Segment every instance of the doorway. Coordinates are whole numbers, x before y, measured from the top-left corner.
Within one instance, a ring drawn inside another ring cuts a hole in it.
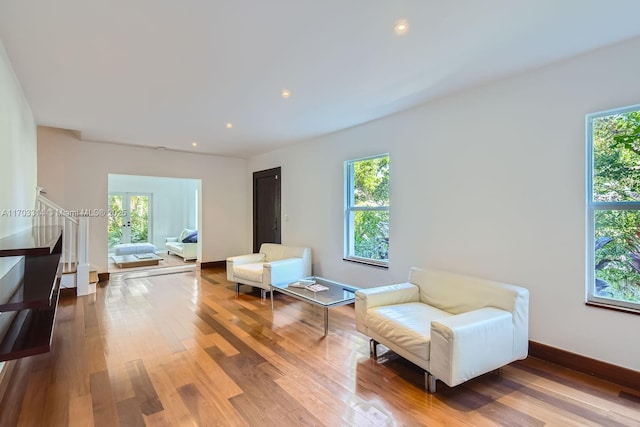
[[[107,225],[107,261],[109,273],[124,277],[140,274],[162,274],[195,269],[197,262],[201,257],[201,249],[204,237],[201,230],[202,190],[202,183],[200,179],[113,174],[108,174],[107,202],[110,214]],[[174,244],[169,248],[166,243],[182,241],[181,235],[187,230],[197,233],[196,242],[190,243],[188,247]],[[130,244],[140,244],[139,248],[121,247],[116,251],[116,245]],[[154,253],[153,257],[145,256]]]
[[[258,253],[261,243],[281,243],[281,167],[265,170],[253,173],[253,248],[254,253]]]
[[[114,245],[126,243],[147,243],[152,233],[152,194],[148,193],[110,193],[108,205],[110,213],[108,227],[108,248],[110,252]]]

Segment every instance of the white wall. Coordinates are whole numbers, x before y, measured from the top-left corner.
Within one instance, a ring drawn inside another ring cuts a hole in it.
[[[197,229],[197,216],[195,212],[196,202],[196,191],[199,186],[199,180],[190,179],[109,174],[108,179],[108,193],[123,193],[127,192],[134,193],[151,194],[151,227],[150,242],[156,246],[156,250],[161,252],[165,250],[165,238],[178,236],[183,228]]]
[[[199,201],[202,214],[198,227],[202,240],[200,262],[220,261],[243,252],[249,231],[246,227],[248,209],[245,194],[249,191],[245,160],[241,159],[150,149],[103,143],[81,141],[71,131],[38,126],[38,184],[45,188],[50,199],[66,209],[107,209],[108,174],[116,174],[199,179],[202,187]],[[107,217],[90,218],[90,262],[100,272],[107,272]]]
[[[31,226],[31,219],[25,216],[17,217],[9,211],[24,209],[33,209],[35,205],[37,178],[36,135],[36,127],[34,119],[21,87],[15,75],[3,45],[0,40],[0,184],[3,188],[0,192],[0,211],[9,210],[0,215],[0,237],[15,233]]]
[[[529,339],[640,371],[640,341],[636,339],[639,316],[585,306],[585,114],[640,103],[640,38],[615,46],[441,99],[422,107],[312,141],[251,158],[248,162],[247,178],[253,171],[282,166],[282,212],[290,218],[282,227],[282,242],[311,246],[314,251],[314,274],[366,287],[406,280],[410,266],[441,268],[526,286],[531,292]],[[388,270],[343,262],[343,161],[385,152],[391,155],[390,265]],[[246,228],[250,228],[249,201]]]
[[[37,173],[36,140],[36,125],[30,108],[25,98],[20,84],[16,77],[3,45],[0,40],[0,183],[1,187],[0,196],[0,212],[34,208],[35,204]],[[2,214],[0,216],[0,238],[18,232],[27,228],[31,225],[31,218],[24,216],[16,216],[12,213]],[[5,260],[0,269],[5,272],[12,266],[14,261]],[[4,328],[12,318],[2,319],[0,313],[0,330]],[[4,362],[0,362],[0,379],[4,368]]]

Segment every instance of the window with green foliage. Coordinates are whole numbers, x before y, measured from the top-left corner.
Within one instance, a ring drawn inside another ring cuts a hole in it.
[[[108,220],[108,249],[110,250],[116,245],[124,243],[139,243],[148,242],[149,238],[151,222],[151,194],[117,193],[109,194],[108,203],[110,214]]]
[[[345,259],[358,261],[383,266],[388,265],[389,239],[389,181],[390,167],[389,154],[345,162],[345,192],[346,196],[345,223]]]
[[[631,107],[587,116],[587,141],[589,154],[588,175],[588,236],[589,254],[588,301],[595,303],[640,311],[640,106]]]

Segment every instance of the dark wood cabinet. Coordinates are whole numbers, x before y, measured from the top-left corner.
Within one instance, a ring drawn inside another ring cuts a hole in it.
[[[57,227],[34,227],[22,232],[0,239],[0,361],[4,361],[46,352],[50,350],[56,311],[58,302],[61,270],[59,261],[62,251],[62,229]]]

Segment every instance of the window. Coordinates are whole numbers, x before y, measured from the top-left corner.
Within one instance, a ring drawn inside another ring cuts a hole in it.
[[[587,301],[591,303],[640,312],[640,106],[636,106],[587,116],[588,173],[587,178],[588,215],[587,219],[588,229],[587,234],[589,265]]]
[[[390,163],[388,154],[355,160],[345,162],[345,259],[381,266],[388,266],[389,234],[389,169]]]

